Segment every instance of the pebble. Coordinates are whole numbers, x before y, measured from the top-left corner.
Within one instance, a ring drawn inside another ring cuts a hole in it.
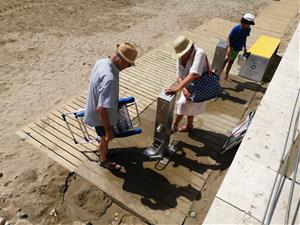
[[[190,211],[190,215],[192,218],[196,218],[197,214],[195,211]]]
[[[3,173],[1,171],[0,173],[0,178],[4,177],[3,176]]]
[[[55,209],[53,209],[50,211],[50,215],[54,217],[57,217],[57,213]]]
[[[87,221],[85,225],[93,225],[91,221],[88,221],[88,223]]]
[[[19,218],[22,219],[27,219],[28,218],[28,214],[27,214],[23,212],[22,211],[19,215]]]
[[[3,224],[6,225],[10,225],[10,223],[11,222],[7,221]]]

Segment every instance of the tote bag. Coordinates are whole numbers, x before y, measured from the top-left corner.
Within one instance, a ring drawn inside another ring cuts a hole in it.
[[[190,100],[197,103],[202,102],[218,97],[222,92],[223,91],[221,86],[219,82],[219,76],[211,71],[208,64],[208,60],[206,56],[206,58],[207,72],[203,73],[199,79],[196,79],[191,82],[187,87],[187,88],[191,95]]]

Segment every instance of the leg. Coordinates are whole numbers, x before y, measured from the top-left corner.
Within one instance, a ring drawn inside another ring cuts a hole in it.
[[[106,133],[104,128],[102,127],[95,127],[96,131],[99,137],[100,135],[100,140],[99,147],[98,145],[100,155],[99,157],[100,161],[99,164],[103,167],[110,170],[120,170],[121,168],[121,166],[114,162],[111,162],[108,158],[109,145],[109,141],[106,140]]]
[[[185,125],[178,130],[181,132],[189,132],[192,128],[193,130],[193,122],[194,116],[187,116],[187,125]]]
[[[100,140],[99,146],[100,160],[102,162],[106,161],[109,159],[107,158],[108,148],[109,143],[110,142],[106,141],[106,137],[104,136],[102,136]]]
[[[229,73],[230,71],[234,61],[232,61],[231,59],[227,61],[229,62],[226,63],[225,78],[223,79],[228,80],[230,81],[229,77],[228,79]]]
[[[189,128],[193,128],[193,122],[194,116],[187,116],[187,122],[188,120],[187,125]]]
[[[183,115],[180,115],[176,114],[176,117],[174,122],[172,126],[172,131],[170,132],[175,133],[177,130],[178,124],[179,124],[183,117]]]

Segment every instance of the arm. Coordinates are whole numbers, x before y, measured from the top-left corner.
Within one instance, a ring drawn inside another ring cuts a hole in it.
[[[177,82],[179,86],[182,81],[183,81],[181,77],[178,75]]]
[[[228,36],[227,41],[227,45],[225,58],[226,62],[229,58],[231,49],[230,36]]]
[[[244,54],[246,54],[247,53],[247,48],[246,48],[246,40],[245,43],[243,47],[244,48]],[[247,40],[247,39],[246,39]]]
[[[97,111],[101,121],[102,121],[104,128],[106,132],[106,137],[107,141],[112,140],[113,138],[113,134],[111,126],[109,120],[107,109],[103,107],[97,107],[96,111]]]
[[[185,92],[186,91],[188,92],[186,93],[188,96],[185,95],[185,93],[184,93],[185,97],[191,97],[190,96],[190,94],[186,88],[193,80],[198,78],[199,76],[200,75],[193,73],[191,73],[187,75],[183,80],[180,78],[177,79],[179,83],[179,79],[180,79],[180,83],[175,87],[171,87],[165,90],[167,94],[174,94],[179,91],[182,90]]]
[[[187,75],[177,87],[178,90],[181,90],[190,84],[191,82],[199,77],[199,75],[194,73],[191,73]]]

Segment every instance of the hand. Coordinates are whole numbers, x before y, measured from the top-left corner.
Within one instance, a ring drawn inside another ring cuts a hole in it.
[[[179,91],[178,87],[170,87],[166,89],[165,88],[165,93],[168,95],[170,95],[174,94]]]
[[[190,101],[191,94],[190,93],[186,88],[183,88],[182,93],[183,91],[183,94],[188,102],[189,101]]]
[[[114,138],[114,134],[112,130],[113,129],[110,129],[106,130],[106,141],[110,141]]]
[[[244,55],[247,55],[247,50],[248,49],[244,48]]]
[[[229,54],[226,54],[225,57],[225,61],[228,61],[229,59]]]

